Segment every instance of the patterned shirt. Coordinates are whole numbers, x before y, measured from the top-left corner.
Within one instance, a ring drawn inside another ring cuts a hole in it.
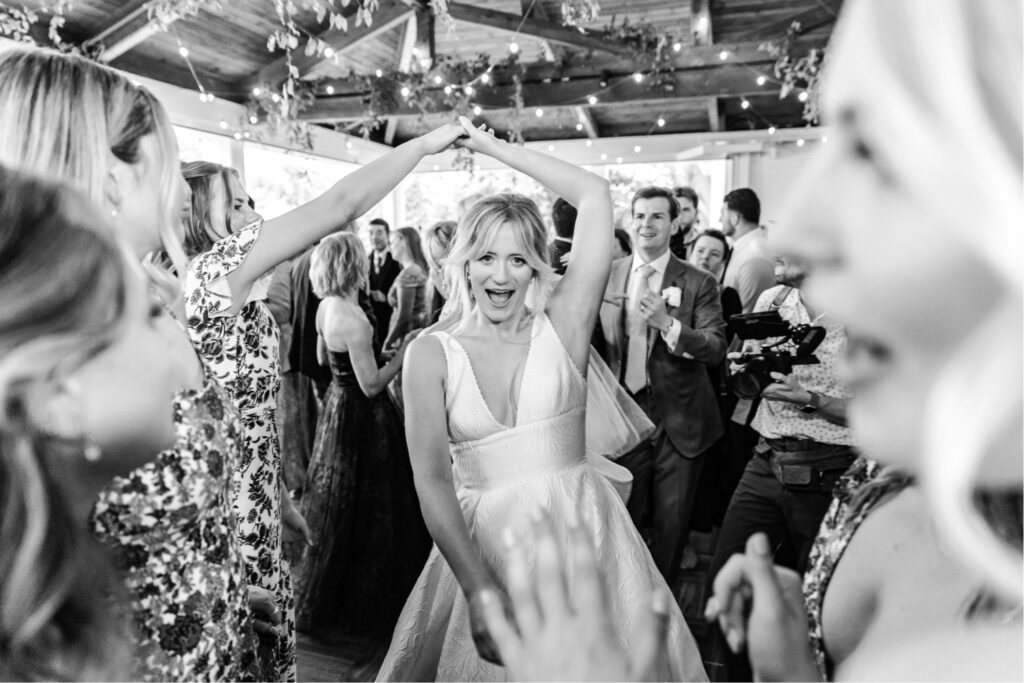
[[[778,309],[780,316],[791,324],[812,324],[826,328],[826,337],[814,352],[821,363],[795,366],[792,374],[803,388],[826,397],[845,399],[851,396],[848,388],[838,380],[838,362],[845,349],[846,341],[845,331],[839,323],[824,313],[812,321],[801,299],[799,290],[794,287]],[[820,415],[802,413],[799,405],[786,401],[763,399],[750,426],[767,439],[785,437],[811,439],[823,443],[848,446],[853,445],[850,429],[828,421]],[[781,289],[780,285],[764,291],[756,302],[755,311],[768,311]]]

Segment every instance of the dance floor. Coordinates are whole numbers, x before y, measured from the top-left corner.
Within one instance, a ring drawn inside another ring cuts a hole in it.
[[[298,678],[302,681],[320,682],[333,681],[372,681],[381,665],[388,643],[355,639],[343,640],[329,644],[315,641],[300,634],[298,641]],[[722,639],[713,637],[713,629],[703,620],[704,584],[714,540],[711,535],[693,533],[692,540],[700,561],[694,569],[682,572],[673,590],[681,607],[688,624],[696,639],[704,660],[705,668],[711,681],[724,680],[722,664]]]

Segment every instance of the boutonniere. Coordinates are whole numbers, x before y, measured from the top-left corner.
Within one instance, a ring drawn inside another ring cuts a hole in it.
[[[681,304],[681,289],[677,287],[673,286],[662,290],[661,296],[666,302],[668,306],[677,307]]]

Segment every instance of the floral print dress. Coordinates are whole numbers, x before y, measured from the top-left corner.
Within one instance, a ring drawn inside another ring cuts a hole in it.
[[[294,605],[289,565],[283,558],[281,538],[281,460],[276,420],[276,397],[280,381],[277,326],[263,300],[269,282],[267,277],[255,282],[239,314],[227,315],[232,302],[226,276],[243,262],[258,237],[261,224],[255,223],[221,240],[190,263],[185,280],[185,305],[189,335],[194,347],[227,391],[242,417],[243,447],[241,461],[235,471],[235,509],[239,519],[239,536],[251,583],[271,591],[276,597],[282,620],[272,662],[279,680],[294,681],[296,677]]]
[[[232,473],[239,455],[241,432],[240,419],[213,378],[208,376],[200,390],[179,393],[173,403],[177,440],[174,448],[160,453],[156,460],[112,481],[99,497],[90,520],[93,532],[110,550],[131,594],[139,663],[134,675],[143,680],[162,681],[259,680],[256,643],[249,612],[246,572],[236,535],[237,526],[231,503]]]
[[[833,666],[825,647],[822,628],[822,609],[825,595],[836,567],[853,537],[865,519],[880,505],[909,484],[909,478],[893,477],[877,486],[867,494],[858,495],[862,488],[880,478],[883,472],[882,465],[861,455],[836,484],[833,501],[821,524],[810,554],[803,584],[804,601],[808,617],[810,642],[822,680],[833,680]]]

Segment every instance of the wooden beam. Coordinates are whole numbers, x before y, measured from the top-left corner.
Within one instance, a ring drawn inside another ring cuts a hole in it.
[[[524,64],[523,84],[535,82],[552,82],[595,77],[604,72],[614,80],[643,70],[644,65],[632,60],[614,56],[598,56],[572,55],[567,60],[554,63],[543,61]],[[767,69],[774,61],[766,52],[759,50],[760,43],[734,43],[698,47],[684,46],[680,53],[671,52],[663,67],[668,70],[677,70],[718,68],[724,65],[742,63]],[[338,95],[356,92],[362,87],[359,82],[347,79],[329,79],[321,82],[322,87],[332,86]],[[808,41],[800,50],[814,47],[823,47],[824,43]],[[492,75],[494,81],[500,83],[503,77],[500,69],[495,69]],[[722,51],[727,51],[727,58],[724,62],[719,58]],[[748,71],[752,84],[756,75]],[[798,50],[794,53],[797,57],[802,53]]]
[[[713,44],[713,34],[710,7],[710,0],[691,0],[691,30],[695,46],[705,46]]]
[[[374,14],[372,25],[351,26],[345,31],[335,29],[324,32],[317,37],[328,45],[335,54],[342,54],[377,36],[390,30],[413,15],[415,9],[400,0],[382,0],[378,9]],[[285,80],[288,74],[287,58],[282,56],[262,68],[250,85],[275,84]],[[292,64],[298,68],[300,77],[307,75],[323,62],[333,58],[320,55],[306,56],[300,48],[292,51]],[[340,12],[344,14],[354,14],[359,3],[351,2]]]
[[[429,6],[419,6],[416,12],[416,20],[415,43],[413,49],[414,57],[419,60],[424,69],[429,69],[433,64],[436,57],[435,34],[435,18],[433,12]]]
[[[408,18],[402,29],[401,36],[399,42],[397,60],[397,69],[401,72],[410,72],[414,55],[414,49],[417,39],[417,16],[413,15]]]
[[[707,101],[707,108],[709,123],[709,130],[713,132],[720,132],[723,128],[723,117],[720,111],[717,97],[709,97]]]
[[[836,1],[829,2],[823,0],[820,4],[801,12],[797,12],[785,18],[770,22],[758,23],[750,30],[741,33],[738,37],[745,41],[757,41],[783,38],[793,22],[798,21],[801,25],[801,33],[809,31],[808,27],[812,26],[816,28],[829,23],[835,22],[838,16],[840,2]]]
[[[576,117],[579,124],[582,125],[582,130],[586,133],[587,137],[594,139],[599,138],[600,136],[597,124],[589,110],[581,106],[575,106],[571,108],[573,113]]]
[[[525,84],[522,91],[524,107],[561,107],[584,106],[589,96],[600,90],[600,107],[615,103],[632,103],[667,100],[678,104],[687,103],[706,108],[708,97],[750,97],[778,92],[777,85],[757,86],[748,65],[725,64],[715,68],[693,69],[666,74],[660,87],[651,87],[648,82],[638,83],[631,78],[618,78],[602,89],[599,74],[567,81],[540,82]],[[348,92],[317,100],[311,108],[300,114],[300,118],[311,121],[333,121],[365,118],[364,92]],[[508,109],[515,86],[508,84],[479,87],[474,97],[476,102],[487,109]],[[446,111],[442,89],[430,89],[424,94],[430,104],[429,111]],[[395,92],[394,100],[400,103],[399,108],[388,116],[415,117],[421,114],[420,110],[407,104]]]
[[[163,25],[156,21],[150,21],[145,0],[137,0],[131,2],[114,22],[101,32],[85,41],[84,46],[89,47],[101,44],[104,48],[97,59],[107,64],[147,39],[162,28],[167,26],[170,22]]]
[[[632,50],[610,39],[595,31],[585,34],[536,19],[460,3],[449,3],[448,8],[449,14],[453,19],[490,27],[511,33],[516,33],[558,43],[585,50],[606,52],[630,57],[634,54]]]
[[[175,62],[170,62],[138,54],[123,55],[111,63],[112,67],[158,81],[197,92],[195,81],[183,61],[175,55]],[[207,91],[223,99],[239,102],[245,101],[249,94],[238,81],[225,79],[218,74],[207,71],[200,65],[195,65],[198,77]]]
[[[532,13],[535,18],[541,21],[550,22],[550,18],[543,4],[535,0],[520,0],[521,13],[523,17],[527,17]],[[541,39],[540,43],[545,59],[551,63],[561,58],[564,52],[564,47],[560,46],[553,47],[549,41]]]

